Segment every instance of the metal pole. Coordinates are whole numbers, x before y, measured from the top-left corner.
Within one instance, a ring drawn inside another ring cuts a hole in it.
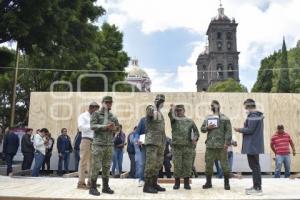
[[[16,53],[15,64],[15,68],[13,80],[13,90],[11,106],[11,112],[10,127],[13,127],[14,126],[15,114],[16,98],[16,88],[18,76],[19,57],[19,46],[17,42]]]

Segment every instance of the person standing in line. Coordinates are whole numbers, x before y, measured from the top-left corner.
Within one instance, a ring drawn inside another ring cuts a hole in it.
[[[244,107],[246,111],[247,117],[243,128],[234,128],[235,131],[240,133],[243,135],[242,148],[242,154],[247,154],[248,163],[252,171],[253,186],[245,190],[247,195],[262,195],[262,186],[261,169],[259,159],[259,154],[264,154],[264,118],[263,113],[256,109],[256,102],[252,99],[248,99],[244,101]]]
[[[59,155],[58,170],[58,175],[61,176],[63,175],[63,171],[62,169],[64,164],[64,167],[65,173],[69,173],[69,168],[70,154],[71,154],[73,150],[70,137],[68,136],[68,132],[66,128],[62,128],[61,133],[57,140],[57,147]]]
[[[135,156],[134,139],[134,133],[137,127],[134,127],[134,128],[133,132],[130,133],[127,138],[127,151],[130,161],[130,167],[129,178],[135,178],[136,167],[135,164]]]
[[[26,170],[31,169],[31,167],[34,157],[34,148],[33,144],[31,140],[31,137],[33,130],[29,128],[25,130],[27,131],[26,132],[23,136],[21,142],[21,150],[23,155],[22,170]]]
[[[12,171],[13,159],[17,152],[19,147],[19,139],[18,135],[17,135],[11,130],[9,130],[7,134],[6,134],[4,138],[3,149],[3,154],[5,158],[7,166],[7,175],[11,175],[9,174],[13,172]]]
[[[33,143],[35,150],[34,156],[35,162],[32,172],[32,176],[34,177],[38,177],[40,172],[40,170],[44,161],[45,157],[46,149],[47,144],[48,146],[48,141],[45,136],[48,132],[49,133],[48,129],[44,128],[42,128],[38,133],[33,136]]]
[[[75,164],[75,171],[79,171],[78,170],[80,159],[80,145],[82,138],[82,133],[79,131],[78,130],[74,140],[74,148]]]
[[[47,172],[45,173],[49,174],[50,172],[50,163],[52,155],[53,148],[55,140],[51,137],[51,133],[49,133],[51,132],[47,133],[45,137],[46,137],[46,140],[48,140],[48,144],[46,146],[46,152],[44,161],[42,166],[42,170],[45,170],[46,168]]]
[[[114,143],[113,157],[112,174],[113,175],[115,176],[116,175],[115,172],[116,167],[118,167],[118,173],[117,177],[121,177],[120,176],[122,173],[123,155],[123,151],[124,147],[126,144],[126,136],[124,132],[122,130],[122,125],[119,125],[119,132],[115,134],[113,141]]]

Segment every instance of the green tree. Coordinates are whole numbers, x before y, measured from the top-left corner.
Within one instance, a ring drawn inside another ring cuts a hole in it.
[[[289,73],[288,60],[288,56],[286,47],[285,40],[283,40],[282,50],[281,61],[281,65],[279,74],[278,87],[278,91],[276,91],[282,93],[286,93],[290,92],[290,80]]]
[[[208,91],[209,92],[247,92],[247,88],[233,79],[228,79],[228,80],[220,82],[218,82],[209,86]]]

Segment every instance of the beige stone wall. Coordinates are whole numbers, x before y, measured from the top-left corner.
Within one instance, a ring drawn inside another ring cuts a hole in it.
[[[300,154],[300,94],[284,94],[232,93],[163,93],[167,96],[163,112],[166,123],[166,133],[171,137],[170,123],[167,114],[171,103],[176,104],[185,104],[187,116],[194,119],[199,129],[205,116],[210,113],[210,102],[215,99],[219,101],[221,105],[221,111],[228,116],[231,120],[233,127],[242,127],[246,115],[242,105],[244,100],[251,97],[256,100],[259,110],[265,113],[265,153],[272,155],[269,145],[270,138],[276,129],[277,124],[283,124],[294,140],[297,151]],[[117,115],[121,123],[126,134],[130,133],[137,124],[140,118],[144,116],[146,106],[153,103],[156,93],[67,93],[51,93],[35,92],[31,94],[31,100],[29,122],[29,126],[36,129],[45,127],[49,129],[55,139],[59,135],[61,128],[65,127],[69,130],[69,134],[74,138],[77,130],[77,118],[80,113],[86,110],[90,102],[95,101],[100,104],[101,98],[107,94],[113,96],[114,102],[112,112]],[[197,148],[197,167],[199,171],[203,171],[204,163],[203,161],[205,149],[204,143],[206,135],[202,133]],[[298,155],[292,159],[292,171],[300,171],[300,156]],[[238,142],[238,147],[233,150],[240,153],[242,135],[233,132]]]

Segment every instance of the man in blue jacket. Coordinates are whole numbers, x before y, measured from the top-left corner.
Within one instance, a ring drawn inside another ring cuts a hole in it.
[[[7,175],[9,175],[12,171],[12,165],[13,159],[17,152],[19,147],[19,138],[14,132],[10,131],[9,132],[7,135],[5,135],[3,146],[3,154],[5,158],[7,166]]]
[[[242,154],[247,154],[248,162],[249,166],[252,171],[253,183],[253,187],[246,189],[246,195],[261,195],[262,191],[261,170],[259,160],[259,154],[264,154],[264,134],[263,136],[264,128],[264,123],[263,121],[264,117],[262,112],[256,110],[256,105],[254,99],[248,99],[244,102],[244,106],[247,114],[247,118],[244,124],[244,128],[235,128],[234,130],[239,133],[243,134],[242,150]]]
[[[63,175],[62,169],[62,165],[64,164],[64,168],[66,173],[69,173],[69,167],[70,153],[72,153],[72,146],[70,137],[67,134],[67,129],[65,128],[64,127],[61,131],[61,135],[58,137],[57,142],[57,147],[59,155],[58,170],[58,175],[61,176]]]

